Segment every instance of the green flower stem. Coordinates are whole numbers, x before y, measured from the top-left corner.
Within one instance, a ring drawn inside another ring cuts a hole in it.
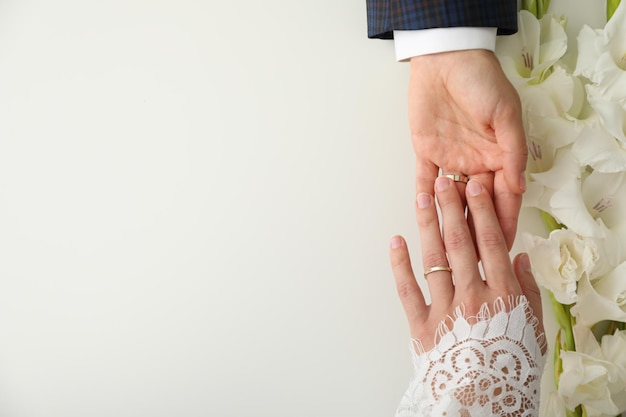
[[[537,0],[523,0],[522,3],[522,9],[525,10],[530,11],[528,12],[532,13],[536,18],[538,14],[537,9]]]
[[[569,417],[581,417],[585,416],[586,417],[586,412],[584,411],[583,410],[581,406],[579,406],[573,411],[566,408],[565,411],[566,416]]]
[[[570,306],[559,303],[554,297],[554,295],[550,292],[549,294],[555,318],[562,332],[562,336],[564,344],[563,349],[569,351],[575,350],[575,344],[573,334],[573,326],[575,323],[575,318],[570,313]]]
[[[565,346],[564,345],[566,351],[575,351],[575,343],[572,326],[571,325],[571,324],[565,328],[563,333],[563,337]]]
[[[554,370],[555,386],[558,390],[560,376],[562,372],[562,360],[560,356],[560,352],[562,348],[561,328],[559,329],[556,336],[555,341],[554,356],[553,360],[554,364]]]
[[[610,20],[618,6],[619,6],[621,0],[607,0],[606,8],[607,18],[607,22]]]
[[[522,0],[522,9],[528,11],[534,15],[537,19],[541,19],[547,12],[550,4],[550,0]]]
[[[547,14],[550,4],[550,0],[543,0],[539,3],[541,3],[541,9],[542,17],[546,14]]]
[[[570,325],[570,320],[565,309],[565,306],[557,301],[554,296],[551,292],[549,294],[553,309],[554,314],[558,324],[561,329],[563,330],[567,329]]]

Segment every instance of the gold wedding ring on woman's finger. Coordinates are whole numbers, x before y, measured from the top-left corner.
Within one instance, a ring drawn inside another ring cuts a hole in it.
[[[426,269],[423,274],[425,278],[430,274],[434,272],[444,271],[452,273],[452,269],[450,267],[446,266],[435,266]]]
[[[469,182],[469,178],[467,175],[461,174],[445,174],[444,176],[450,179],[455,182],[460,182],[466,184]]]

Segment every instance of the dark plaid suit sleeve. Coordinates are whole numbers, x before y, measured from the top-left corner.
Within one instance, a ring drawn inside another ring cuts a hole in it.
[[[458,27],[497,27],[500,35],[511,34],[517,32],[517,0],[367,0],[368,37],[375,38],[389,39],[393,38],[393,30],[413,30],[433,28]]]

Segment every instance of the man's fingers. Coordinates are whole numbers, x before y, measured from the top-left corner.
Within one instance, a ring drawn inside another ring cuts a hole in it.
[[[411,328],[420,323],[424,320],[427,307],[422,293],[415,279],[406,242],[401,236],[395,236],[391,239],[390,246],[390,260],[395,281],[398,294]]]
[[[527,148],[525,142],[522,149],[521,147],[518,151],[503,154],[503,168],[505,179],[509,189],[514,193],[521,194],[526,190],[526,181],[525,172],[527,160]]]
[[[511,191],[510,188],[506,182],[502,170],[495,173],[493,195],[494,205],[497,217],[509,250],[512,248],[516,234],[519,214],[522,201],[522,195]]]
[[[508,105],[503,108],[498,108],[494,122],[494,130],[496,135],[496,139],[503,152],[503,159],[502,164],[506,183],[512,192],[518,194],[522,194],[526,188],[524,172],[526,168],[528,150],[526,142],[521,113],[521,106],[519,98],[511,86],[511,96],[504,102]]]
[[[416,194],[414,195],[419,195],[421,193],[425,193],[432,194],[435,180],[437,178],[439,171],[439,167],[428,160],[417,157],[416,160]]]

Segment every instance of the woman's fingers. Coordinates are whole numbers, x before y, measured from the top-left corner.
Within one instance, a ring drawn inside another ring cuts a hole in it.
[[[437,196],[437,200],[441,209],[443,225],[443,233],[445,249],[448,255],[453,272],[455,285],[459,289],[463,291],[470,286],[481,282],[480,276],[477,266],[477,259],[472,239],[465,216],[464,207],[459,196],[450,179],[445,177],[439,177],[435,183],[435,188]],[[424,245],[429,245],[428,241],[422,240]]]
[[[507,246],[495,212],[491,197],[478,180],[470,180],[466,190],[466,195],[469,209],[472,215],[475,231],[476,244],[482,263],[488,285],[492,288],[506,290],[520,290],[514,279]]]
[[[521,288],[522,292],[527,298],[535,316],[538,320],[538,325],[536,333],[538,337],[546,337],[541,335],[544,333],[541,297],[540,291],[532,274],[531,270],[531,266],[528,255],[523,253],[516,256],[513,262],[514,271]],[[543,353],[545,353],[545,346]]]
[[[463,207],[466,207],[465,189],[468,181],[469,177],[463,174],[453,173],[446,173],[444,170],[442,176],[446,177],[452,180],[459,195],[461,199],[461,203]]]
[[[437,211],[434,201],[434,197],[430,194],[424,193],[420,193],[417,197],[416,204],[417,206],[416,213],[420,234],[424,272],[429,272],[426,276],[432,301],[433,308],[447,308],[452,300],[454,295],[452,277],[450,272],[443,270],[431,272],[432,268],[449,266],[444,245],[442,240]]]
[[[413,272],[406,242],[401,236],[395,236],[391,239],[390,248],[390,259],[397,290],[400,299],[413,334],[415,325],[419,324],[424,321],[427,309],[423,295],[417,283]]]
[[[531,271],[531,266],[528,255],[524,253],[521,253],[516,256],[513,263],[515,274],[520,285],[522,292],[526,297],[528,299],[529,303],[540,322],[542,321],[542,311],[541,294],[533,275]]]

